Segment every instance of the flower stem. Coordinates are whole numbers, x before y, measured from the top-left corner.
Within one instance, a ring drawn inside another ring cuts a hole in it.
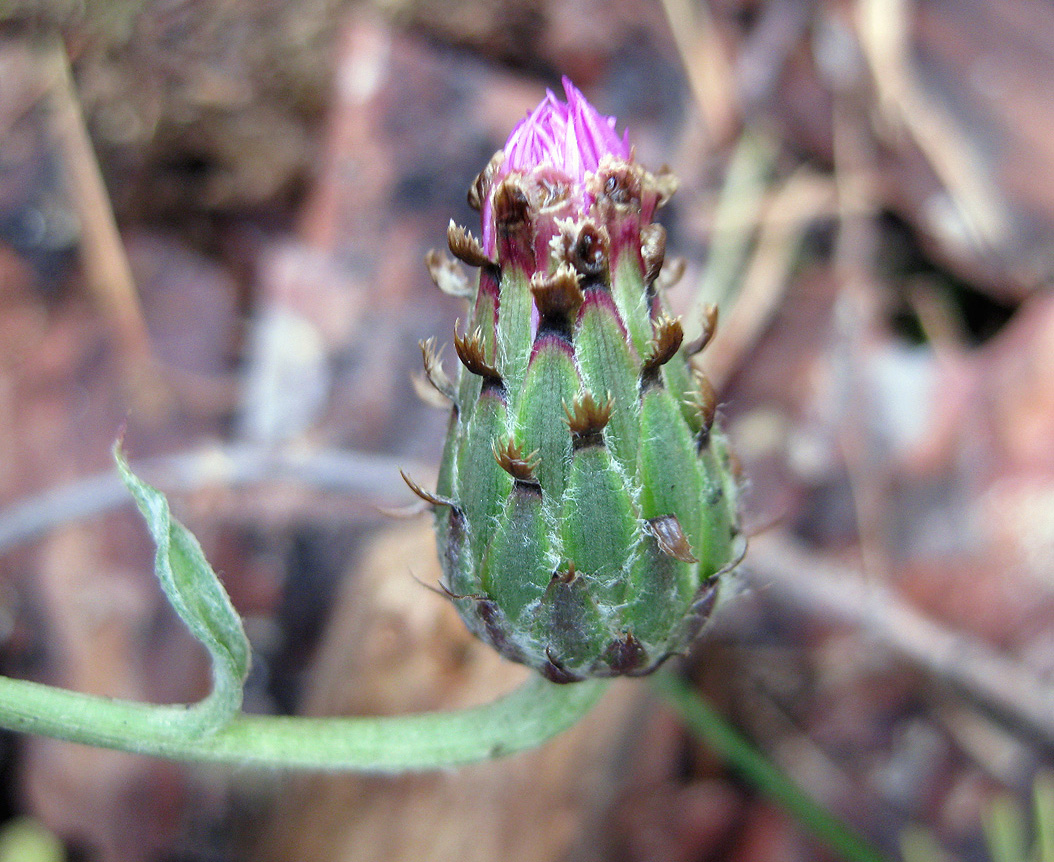
[[[440,769],[489,759],[537,746],[576,723],[599,698],[606,686],[598,682],[559,687],[539,677],[531,678],[517,690],[487,705],[460,710],[387,717],[306,718],[247,715],[241,712],[242,686],[249,667],[250,647],[240,619],[195,537],[171,515],[166,496],[142,481],[129,469],[118,444],[113,451],[119,472],[145,520],[156,546],[154,569],[167,599],[211,657],[213,684],[212,694],[195,704],[160,706],[88,695],[28,681],[0,677],[0,727],[97,746],[177,760],[288,768],[398,772]]]
[[[82,694],[32,682],[0,677],[0,726],[17,731],[40,734],[75,742],[177,760],[279,768],[399,772],[441,769],[499,757],[539,745],[576,723],[597,701],[607,686],[599,681],[559,686],[535,676],[509,695],[485,705],[467,709],[400,716],[323,718],[238,715],[213,732],[200,732],[199,723],[189,719],[197,706],[155,706]]]

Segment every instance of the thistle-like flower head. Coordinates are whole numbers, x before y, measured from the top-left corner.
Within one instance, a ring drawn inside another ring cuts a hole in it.
[[[534,667],[553,681],[568,682],[594,676],[647,673],[689,644],[710,615],[724,573],[738,561],[736,488],[724,439],[714,423],[716,396],[708,381],[693,379],[689,358],[707,339],[685,343],[682,323],[667,314],[658,281],[665,254],[665,231],[651,217],[676,186],[672,176],[652,174],[637,164],[626,133],[619,135],[614,118],[602,116],[566,78],[564,102],[551,93],[517,127],[471,188],[468,200],[482,212],[482,242],[451,222],[447,239],[452,255],[480,272],[475,286],[455,263],[431,255],[428,263],[438,286],[469,301],[469,327],[453,339],[461,369],[456,385],[444,374],[433,346],[423,346],[426,378],[454,405],[436,493],[410,486],[435,512],[446,590],[471,629],[507,657]]]

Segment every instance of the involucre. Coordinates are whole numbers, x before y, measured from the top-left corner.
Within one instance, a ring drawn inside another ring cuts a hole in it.
[[[614,118],[605,118],[565,79],[566,103],[551,94],[517,128],[471,187],[468,199],[482,214],[482,241],[451,222],[447,240],[454,257],[480,270],[473,284],[453,261],[432,253],[428,264],[439,287],[469,299],[468,325],[453,341],[461,365],[456,383],[444,374],[431,340],[422,345],[427,379],[454,404],[435,494],[407,481],[433,507],[446,591],[473,632],[509,659],[527,664],[555,682],[650,672],[672,654],[684,652],[705,623],[740,553],[735,480],[725,439],[713,422],[717,398],[710,383],[689,364],[713,334],[717,312],[708,309],[700,338],[686,346],[680,320],[669,316],[656,283],[664,260],[665,231],[650,219],[677,186],[669,173],[651,174],[636,163],[627,137],[616,134]]]

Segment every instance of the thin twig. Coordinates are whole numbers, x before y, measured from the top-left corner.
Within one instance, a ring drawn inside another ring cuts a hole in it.
[[[969,695],[999,717],[1029,729],[1045,745],[1054,747],[1054,688],[1031,671],[966,634],[955,632],[909,606],[892,590],[809,551],[785,535],[770,533],[753,538],[744,577],[766,600],[796,608],[814,616],[860,628],[877,641],[938,678]]]
[[[88,283],[113,325],[121,350],[132,393],[139,409],[154,413],[168,400],[168,392],[163,383],[144,320],[138,294],[99,165],[94,152],[77,96],[65,46],[57,39],[43,53],[41,62],[53,132],[61,157],[70,199],[78,218],[81,234],[80,246]]]
[[[874,416],[874,394],[865,383],[871,378],[867,363],[881,329],[879,289],[876,283],[878,246],[877,200],[875,187],[863,180],[872,173],[875,163],[874,143],[864,132],[864,106],[849,94],[840,94],[835,102],[833,115],[835,183],[839,208],[838,230],[833,262],[840,288],[829,359],[834,380],[840,381],[833,402],[836,412],[836,446],[847,472],[859,542],[859,551],[866,577],[883,578],[889,570],[885,540],[889,521],[887,485],[891,475],[883,444],[867,417]]]
[[[1010,230],[1009,219],[1003,203],[984,163],[970,140],[947,109],[927,92],[919,80],[910,57],[908,0],[857,0],[857,20],[861,43],[871,67],[882,110],[891,125],[907,130],[952,200],[976,248],[982,252],[1003,247]]]
[[[719,145],[731,138],[739,121],[740,111],[732,63],[717,33],[711,10],[706,2],[691,4],[686,0],[663,0],[663,6],[692,90],[703,116],[710,139]]]
[[[165,491],[188,493],[217,485],[230,488],[268,482],[283,482],[304,485],[312,490],[353,495],[379,505],[401,504],[407,501],[404,484],[398,480],[399,469],[407,469],[417,476],[427,477],[435,472],[432,468],[403,459],[352,451],[276,449],[263,445],[242,443],[223,446],[217,445],[137,463],[134,471]],[[131,499],[117,473],[113,471],[85,478],[12,505],[0,514],[0,553],[20,544],[39,537],[56,528],[90,516],[98,515],[130,503]]]

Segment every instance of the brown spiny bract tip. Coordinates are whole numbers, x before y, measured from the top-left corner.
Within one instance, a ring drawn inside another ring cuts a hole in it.
[[[671,514],[648,519],[648,530],[655,539],[660,550],[667,555],[686,563],[695,563],[699,560],[694,556],[688,540],[676,516]]]
[[[522,448],[510,438],[501,445],[495,443],[493,451],[498,464],[516,480],[526,483],[536,484],[535,472],[539,463],[537,450],[524,454]]]
[[[586,392],[574,400],[569,409],[565,403],[564,407],[574,446],[579,447],[587,445],[600,445],[603,441],[602,432],[609,422],[615,400],[610,396],[601,404],[596,401],[591,393]]]
[[[647,659],[647,651],[631,632],[625,632],[622,637],[612,640],[603,654],[602,660],[617,674],[630,674],[646,663]]]
[[[420,374],[414,373],[410,375],[411,384],[417,397],[424,403],[429,406],[444,410],[449,409],[452,401],[442,394],[434,388],[430,381]]]
[[[572,319],[576,316],[584,298],[580,285],[580,276],[569,264],[561,263],[553,274],[540,272],[533,274],[531,281],[531,291],[540,315],[544,317],[561,316]]]
[[[528,223],[530,218],[530,200],[518,177],[507,177],[497,188],[494,193],[492,206],[495,224],[507,229]]]
[[[700,335],[686,346],[686,353],[691,356],[701,352],[711,341],[716,331],[718,322],[718,309],[717,304],[706,304],[702,314],[702,329]]]
[[[455,386],[443,369],[434,338],[429,338],[418,343],[421,349],[425,374],[428,381],[436,391],[440,393],[451,401],[456,401],[455,395],[456,391]]]
[[[597,172],[590,177],[586,188],[595,200],[609,202],[617,207],[629,209],[635,208],[639,209],[641,204],[641,180],[644,173],[639,166],[608,154],[601,158]]]
[[[574,581],[577,577],[577,573],[575,565],[573,561],[568,561],[566,569],[554,572],[549,585],[558,584],[568,584]]]
[[[656,287],[661,290],[666,290],[676,285],[683,277],[686,271],[687,265],[686,259],[680,256],[676,256],[665,260],[656,283]]]
[[[571,218],[561,218],[557,217],[554,221],[556,230],[550,241],[549,246],[551,258],[559,265],[565,263],[569,264],[570,250],[573,245],[576,234],[576,222]]]
[[[575,269],[587,276],[600,276],[606,271],[608,258],[608,238],[606,229],[587,222],[581,228],[574,248],[571,262]]]
[[[598,225],[589,218],[579,222],[572,219],[556,219],[557,232],[550,242],[550,250],[553,257],[558,263],[566,263],[579,273],[588,279],[602,278],[607,272],[609,239],[606,227]]]
[[[455,506],[453,501],[439,496],[424,489],[409,477],[404,471],[400,470],[400,474],[404,481],[412,492],[421,499],[433,506]]]
[[[456,261],[434,249],[426,253],[425,262],[434,283],[440,290],[449,295],[465,298],[471,298],[474,293],[474,289],[464,271]]]
[[[695,376],[698,389],[691,404],[700,412],[702,426],[701,431],[701,442],[705,442],[714,423],[718,401],[716,392],[708,377],[698,371]]]
[[[481,267],[492,263],[486,254],[479,240],[474,237],[465,227],[457,225],[451,218],[448,226],[447,233],[448,245],[452,254],[467,265],[477,267]]]
[[[663,166],[657,174],[645,172],[642,182],[642,187],[645,192],[656,194],[656,207],[662,207],[668,202],[679,186],[679,181],[668,166]]]
[[[504,152],[499,149],[493,156],[487,166],[475,179],[468,190],[467,201],[472,208],[478,211],[482,210],[482,204],[489,192],[494,175],[500,168],[504,161]]]
[[[646,285],[651,285],[659,275],[665,258],[666,244],[666,231],[660,224],[651,224],[641,228],[641,254],[644,267],[644,281]]]
[[[555,657],[551,649],[547,646],[546,651],[547,662],[539,668],[539,672],[549,681],[555,684],[568,684],[581,681],[584,677],[567,669],[562,662]]]
[[[543,176],[538,179],[534,192],[535,205],[541,210],[563,207],[569,197],[570,189],[566,182],[556,180],[550,177]]]
[[[494,366],[487,363],[485,355],[485,346],[481,330],[477,328],[473,333],[460,336],[455,331],[454,340],[454,346],[460,360],[469,371],[487,379],[500,380],[500,375]]]
[[[679,318],[671,318],[665,313],[654,322],[654,334],[649,346],[649,351],[643,363],[641,373],[642,377],[646,378],[655,374],[660,367],[670,361],[677,353],[683,341],[683,328]]]

